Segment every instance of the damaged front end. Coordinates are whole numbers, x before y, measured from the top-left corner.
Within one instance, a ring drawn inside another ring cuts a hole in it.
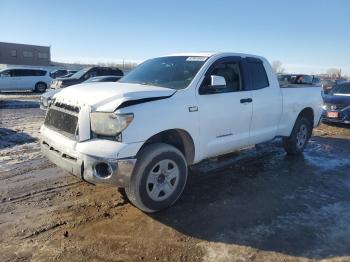
[[[134,105],[167,98],[171,96],[174,92],[168,92],[166,89],[166,94],[162,95],[163,90],[144,92],[139,91],[134,93],[129,91],[127,95],[122,93],[107,95],[107,93],[101,95],[96,91],[95,99],[91,101],[92,93],[82,97],[78,100],[71,99],[76,91],[81,88],[71,87],[59,93],[48,109],[44,123],[41,128],[41,148],[43,155],[58,166],[70,173],[86,181],[93,183],[102,183],[122,187],[128,185],[131,176],[136,162],[136,155],[143,143],[142,141],[133,143],[123,143],[121,139],[121,133],[129,125],[133,118],[133,114],[117,114],[116,110]]]

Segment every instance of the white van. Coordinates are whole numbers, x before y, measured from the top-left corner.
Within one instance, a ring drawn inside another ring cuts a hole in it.
[[[44,92],[48,86],[50,86],[52,79],[48,70],[39,68],[8,68],[0,71],[0,91],[9,91],[28,90],[32,90],[38,92]]]

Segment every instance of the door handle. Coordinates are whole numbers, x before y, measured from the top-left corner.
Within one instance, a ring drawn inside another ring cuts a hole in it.
[[[242,98],[244,99],[240,99],[240,103],[250,103],[254,100],[251,98]]]

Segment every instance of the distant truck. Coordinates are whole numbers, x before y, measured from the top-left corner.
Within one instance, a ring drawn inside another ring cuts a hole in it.
[[[186,53],[154,58],[144,62],[116,83],[82,84],[65,89],[56,95],[54,103],[49,107],[44,123],[41,128],[41,146],[43,154],[54,163],[75,176],[92,183],[105,183],[124,189],[129,200],[136,206],[146,212],[155,212],[171,206],[182,195],[188,176],[188,167],[205,159],[225,154],[247,146],[265,142],[277,137],[282,137],[285,151],[292,155],[301,154],[306,146],[315,126],[319,124],[322,111],[321,87],[309,85],[281,88],[266,58],[246,54],[226,53]]]
[[[279,84],[282,86],[287,85],[307,85],[322,86],[322,84],[320,78],[313,75],[301,74],[279,74],[278,77]]]
[[[109,67],[89,67],[82,69],[69,77],[56,78],[56,79],[52,81],[50,88],[55,88],[53,89],[62,88],[81,83],[92,77],[101,76],[110,76],[110,75],[123,77],[122,76],[124,75],[123,71],[117,68]]]

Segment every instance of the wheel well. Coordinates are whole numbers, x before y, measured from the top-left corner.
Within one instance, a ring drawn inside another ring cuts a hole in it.
[[[150,144],[157,143],[162,142],[160,143],[165,143],[171,145],[175,147],[183,153],[185,157],[188,164],[192,164],[194,160],[195,153],[195,149],[193,140],[189,133],[187,131],[180,129],[171,129],[169,130],[163,131],[149,138],[143,145],[140,150],[140,151],[146,146]]]
[[[298,118],[300,117],[304,117],[309,120],[313,127],[314,123],[314,113],[312,108],[308,107],[306,108],[305,108],[299,113]]]

